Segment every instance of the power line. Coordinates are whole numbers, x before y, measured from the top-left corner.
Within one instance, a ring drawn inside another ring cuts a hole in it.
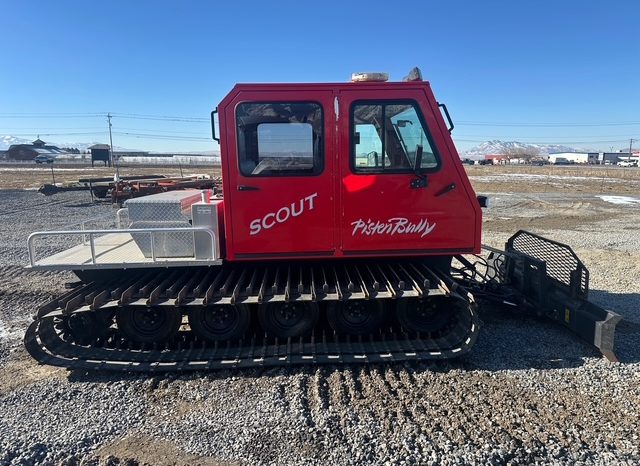
[[[142,139],[155,139],[174,140],[178,141],[182,140],[187,141],[211,141],[211,138],[207,137],[185,136],[154,134],[149,134],[126,132],[114,131],[114,134],[128,136],[137,138]]]
[[[627,134],[607,135],[585,135],[563,136],[544,135],[537,136],[533,135],[525,136],[515,136],[509,135],[503,136],[493,135],[489,136],[474,134],[458,135],[454,135],[454,139],[458,136],[462,138],[480,138],[486,140],[494,140],[498,139],[503,140],[506,138],[511,139],[562,139],[570,140],[583,139],[613,138],[617,137],[621,140],[627,140],[628,132]]]
[[[186,116],[164,115],[145,114],[129,113],[124,113],[114,112],[111,114],[115,116],[126,117],[146,118],[163,119],[180,119],[191,120],[204,121],[209,122],[211,119],[203,117]]]
[[[74,130],[101,130],[100,133],[105,131],[100,127],[37,127],[37,129],[30,133],[15,133],[10,135],[14,136],[29,135],[35,134],[48,135],[85,134],[89,134],[90,133],[66,132],[43,133],[43,130],[59,129]],[[146,128],[128,128],[120,127],[121,129],[133,131],[137,131],[174,134],[183,134],[206,135],[208,131],[180,131]],[[0,131],[23,130],[30,130],[34,127],[0,127]]]
[[[492,122],[479,122],[461,120],[456,121],[456,125],[463,126],[493,126],[516,127],[590,127],[613,126],[629,126],[640,125],[640,121],[624,122],[593,123],[514,123]]]
[[[119,127],[120,129],[130,131],[136,131],[153,132],[157,133],[178,134],[184,134],[205,135],[209,133],[206,131],[182,131],[166,130],[138,128],[133,128]]]
[[[1,115],[102,115],[107,113],[105,112],[100,112],[94,111],[92,112],[0,112]]]
[[[128,116],[118,115],[114,115],[114,117],[128,119],[138,120],[157,121],[177,122],[196,123],[201,123],[203,124],[211,122],[207,119],[185,118],[176,117],[174,118],[146,117]]]
[[[95,130],[101,129],[103,127],[77,127],[71,126],[49,127],[42,127],[38,126],[39,130]],[[15,130],[30,130],[34,128],[33,126],[26,127],[22,126],[23,127],[0,127],[0,131]]]
[[[40,113],[34,112],[16,112],[12,113],[4,112],[0,112],[0,118],[73,118],[96,117],[108,117],[108,112],[78,112],[70,113],[44,112]],[[159,121],[183,122],[202,123],[207,123],[211,120],[205,117],[195,116],[156,115],[150,114],[123,113],[119,112],[111,112],[112,117],[131,119]]]
[[[36,131],[31,133],[18,133],[12,134],[9,136],[20,137],[30,137],[34,135],[47,136],[60,136],[83,135],[88,135],[103,134],[107,132],[103,129],[102,131],[86,132],[67,132],[45,133]]]
[[[516,141],[525,144],[533,144],[554,145],[577,144],[588,144],[611,143],[618,143],[627,142],[629,139],[619,139],[617,140],[603,140],[581,141],[577,140],[563,141],[527,141],[519,140]],[[460,139],[454,137],[455,142],[466,142],[479,143],[488,142],[487,139]]]
[[[67,119],[90,118],[102,118],[106,116],[106,114],[92,114],[70,115],[48,115],[44,114],[32,115],[23,115],[25,114],[18,115],[14,115],[0,114],[0,118],[9,118],[13,119],[20,118],[27,119],[25,118],[38,119],[44,119],[42,118],[51,119]]]

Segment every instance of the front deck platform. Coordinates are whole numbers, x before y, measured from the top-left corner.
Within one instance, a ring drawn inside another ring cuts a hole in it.
[[[154,258],[145,256],[136,243],[130,233],[119,232],[97,236],[93,239],[93,254],[90,242],[84,243],[50,256],[32,262],[30,268],[42,270],[79,270],[102,269],[151,268],[163,267],[210,266],[223,264],[221,259],[197,259],[193,256],[183,257],[158,257]]]

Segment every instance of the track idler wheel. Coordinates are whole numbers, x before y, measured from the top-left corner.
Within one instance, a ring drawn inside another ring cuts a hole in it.
[[[165,307],[124,306],[118,309],[116,313],[116,320],[118,327],[126,337],[132,341],[139,343],[159,343],[169,340],[177,334],[183,318],[178,308]]]
[[[383,321],[385,316],[385,306],[381,300],[360,300],[352,300],[333,302],[328,303],[327,308],[327,316],[329,323],[336,333],[340,334],[361,335],[372,333],[379,328]]]
[[[82,312],[74,313],[63,318],[62,323],[64,330],[73,340],[76,344],[83,345],[90,345],[98,338],[103,338],[107,336],[113,319],[113,314],[110,312],[98,311],[90,311],[88,312]]]
[[[188,319],[191,329],[201,338],[208,341],[219,341],[239,339],[244,334],[248,327],[250,322],[250,310],[248,305],[226,305],[199,306],[192,308],[188,314]]]
[[[444,329],[456,316],[459,306],[467,307],[468,303],[461,299],[448,296],[429,296],[422,298],[410,298],[400,299],[397,304],[397,317],[401,325],[406,331],[414,333],[436,333]]]
[[[309,333],[315,325],[318,319],[319,313],[318,304],[314,302],[305,302],[298,301],[294,302],[272,302],[261,304],[258,311],[260,323],[263,329],[270,335],[281,338],[296,337]]]

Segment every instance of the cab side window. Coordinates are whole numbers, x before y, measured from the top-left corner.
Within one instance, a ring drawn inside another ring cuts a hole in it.
[[[295,176],[316,175],[322,172],[324,163],[323,136],[323,117],[322,108],[319,104],[311,102],[270,102],[266,103],[242,103],[236,107],[236,122],[239,170],[245,176]]]
[[[436,171],[439,166],[439,159],[436,153],[429,133],[416,103],[411,101],[395,101],[393,102],[355,102],[351,108],[351,162],[352,170],[357,173],[398,173],[411,172],[415,164],[416,154],[419,148],[422,148],[421,168],[427,171]]]

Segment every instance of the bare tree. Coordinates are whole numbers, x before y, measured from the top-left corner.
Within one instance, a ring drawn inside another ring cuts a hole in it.
[[[532,147],[512,147],[514,148],[509,148],[504,151],[505,156],[510,164],[514,160],[522,161],[525,163],[530,163],[534,158],[538,157],[542,154],[539,149]]]

